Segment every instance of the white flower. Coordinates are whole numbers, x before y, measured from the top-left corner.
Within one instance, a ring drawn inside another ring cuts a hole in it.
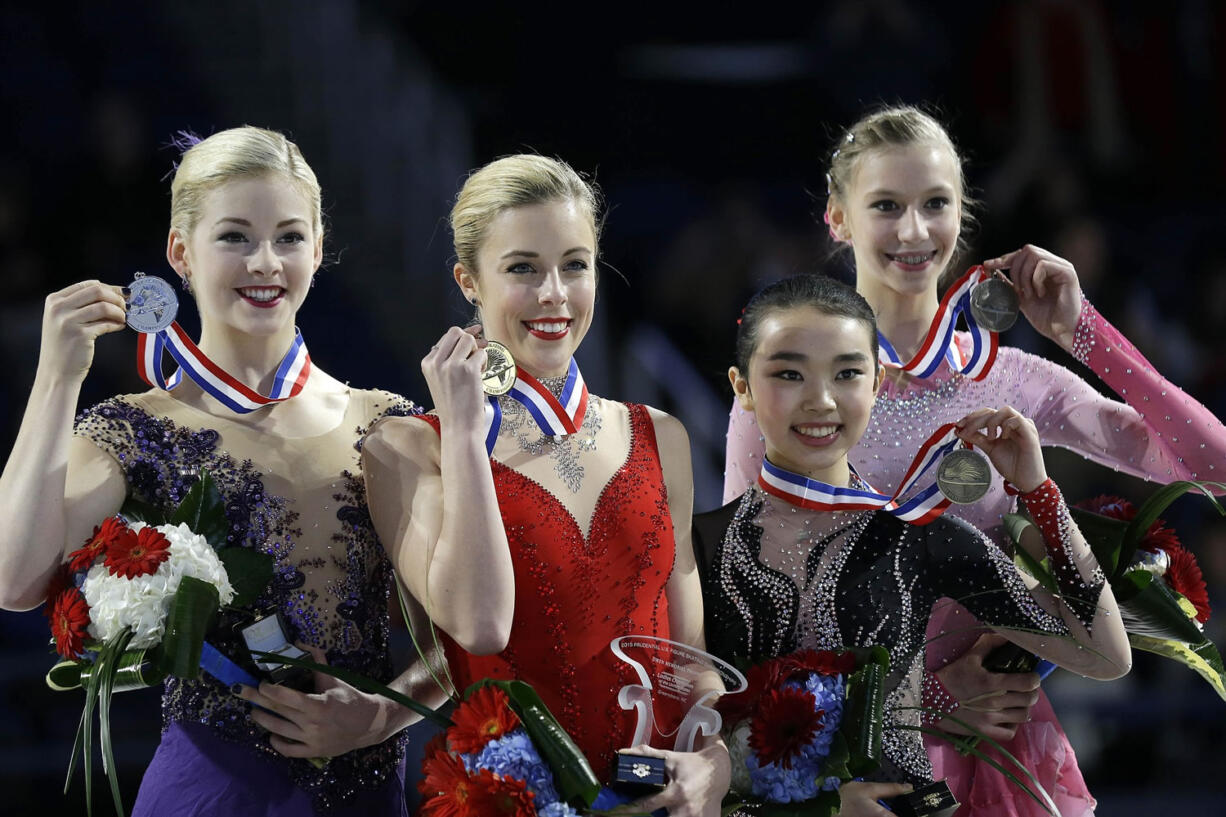
[[[725,730],[725,738],[730,758],[731,770],[731,789],[735,792],[748,795],[752,790],[752,783],[746,761],[750,754],[749,739],[751,728],[747,718],[730,731]]]
[[[168,559],[160,564],[155,573],[130,579],[120,576],[112,576],[103,563],[97,563],[89,570],[81,589],[90,608],[89,635],[100,641],[107,642],[126,627],[132,630],[131,648],[151,647],[161,642],[171,601],[185,575],[210,583],[218,590],[221,605],[233,600],[234,592],[223,565],[212,547],[203,536],[193,533],[185,523],[176,526],[162,525],[156,528],[169,540]],[[135,533],[145,527],[145,523],[139,522],[130,526]]]

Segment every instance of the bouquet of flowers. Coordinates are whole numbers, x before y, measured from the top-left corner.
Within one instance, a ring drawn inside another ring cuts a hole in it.
[[[1226,512],[1210,489],[1226,490],[1226,483],[1179,481],[1162,487],[1138,507],[1119,497],[1101,496],[1069,510],[1093,551],[1113,590],[1132,647],[1174,659],[1196,671],[1226,700],[1226,667],[1216,646],[1204,635],[1203,626],[1210,614],[1207,591],[1196,557],[1179,543],[1177,536],[1158,516],[1177,498],[1191,491],[1202,493],[1223,516]],[[1021,568],[1049,587],[1055,587],[1047,563],[1033,560],[1019,546],[1016,557]],[[1010,514],[1005,523],[1015,542],[1030,521]]]
[[[831,815],[839,808],[838,786],[877,767],[881,753],[885,680],[889,655],[882,647],[865,650],[803,651],[751,666],[746,674],[749,686],[745,693],[721,699],[718,708],[725,722],[724,735],[732,760],[732,788],[726,806],[759,803],[757,814],[795,814],[795,804],[804,803],[804,814]]]
[[[424,817],[480,817],[503,813],[520,817],[565,817],[579,814],[572,805],[591,806],[601,788],[585,758],[528,685],[520,681],[485,681],[471,687],[453,714],[451,726],[428,745],[423,764],[424,777],[418,786],[424,797],[421,813]]]
[[[169,517],[149,506],[130,499],[117,516],[104,520],[80,549],[71,553],[54,580],[45,606],[55,650],[62,658],[47,674],[47,684],[56,691],[84,687],[86,700],[67,775],[70,782],[78,754],[84,757],[87,803],[91,802],[93,713],[97,707],[103,760],[117,811],[123,813],[111,748],[109,709],[113,692],[155,685],[169,675],[190,679],[198,676],[205,637],[220,607],[252,604],[272,576],[273,557],[227,543],[228,525],[224,517],[222,501],[210,477],[205,472]]]

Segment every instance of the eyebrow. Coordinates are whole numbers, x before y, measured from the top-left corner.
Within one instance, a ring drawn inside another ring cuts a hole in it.
[[[500,259],[515,257],[540,258],[540,254],[532,251],[512,250],[503,254]],[[583,246],[577,246],[565,251],[562,255],[565,256],[581,252],[591,254],[591,249]]]
[[[903,195],[897,191],[889,189],[876,189],[865,192],[865,198],[878,198],[882,197],[899,198]],[[952,195],[954,191],[951,185],[941,184],[924,190],[923,195],[928,196],[936,194]]]
[[[217,221],[218,225],[225,223],[233,223],[249,227],[252,225],[248,220],[237,217],[223,217]],[[279,222],[276,226],[277,229],[296,223],[306,223],[304,218],[295,217]]]
[[[777,361],[800,362],[805,362],[809,359],[807,355],[801,352],[785,351],[780,351],[774,353],[767,358],[767,362]],[[869,361],[869,356],[861,352],[850,352],[837,355],[832,359],[834,363],[858,362]]]

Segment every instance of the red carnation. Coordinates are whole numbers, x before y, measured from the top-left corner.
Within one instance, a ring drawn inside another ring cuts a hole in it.
[[[1206,585],[1200,568],[1193,554],[1179,545],[1165,549],[1170,559],[1170,565],[1164,577],[1170,587],[1188,599],[1196,609],[1196,620],[1202,623],[1207,622],[1210,616],[1210,609]]]
[[[125,577],[130,579],[156,572],[160,564],[168,559],[170,542],[164,534],[150,526],[145,526],[135,533],[129,529],[107,547],[105,563],[111,575]]]
[[[131,534],[130,529],[119,516],[106,518],[100,526],[95,526],[93,534],[83,547],[69,554],[69,569],[73,571],[86,570],[94,564],[98,556],[109,550],[112,545],[126,534]]]
[[[474,813],[484,816],[491,815],[507,815],[511,817],[536,817],[537,812],[534,803],[534,793],[528,789],[525,781],[497,775],[486,769],[478,769],[472,779],[472,794],[470,802]]]
[[[816,698],[803,688],[785,687],[768,691],[760,700],[757,711],[752,719],[749,743],[762,765],[779,761],[784,768],[791,768],[791,761],[814,737],[822,727],[821,721],[824,711],[816,709]]]
[[[67,659],[73,659],[82,653],[84,640],[88,635],[87,629],[90,621],[88,605],[82,593],[76,587],[70,587],[59,594],[51,603],[50,626],[58,654]]]
[[[460,704],[453,716],[453,726],[446,732],[451,750],[464,754],[480,751],[489,742],[502,736],[519,725],[519,719],[510,708],[507,696],[499,687],[485,686],[479,688]]]
[[[466,817],[479,815],[470,802],[473,794],[473,782],[461,761],[447,752],[441,743],[436,744],[432,741],[433,752],[427,750],[422,765],[423,777],[417,786],[424,798],[421,810],[422,817]]]

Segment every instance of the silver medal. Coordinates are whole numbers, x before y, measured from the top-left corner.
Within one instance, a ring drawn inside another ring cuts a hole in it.
[[[981,282],[972,289],[970,295],[970,310],[975,321],[979,326],[993,332],[1002,332],[1010,328],[1016,321],[1019,310],[1019,301],[1013,286],[1005,280],[993,277]]]
[[[176,294],[172,286],[163,279],[137,272],[133,281],[130,285],[127,303],[126,324],[137,331],[144,333],[155,333],[169,327],[173,322],[177,314],[178,302]]]
[[[937,469],[936,480],[941,493],[952,502],[959,504],[970,504],[976,502],[986,494],[991,484],[991,468],[986,456],[977,451],[965,448],[959,448],[951,452],[942,459]]]

